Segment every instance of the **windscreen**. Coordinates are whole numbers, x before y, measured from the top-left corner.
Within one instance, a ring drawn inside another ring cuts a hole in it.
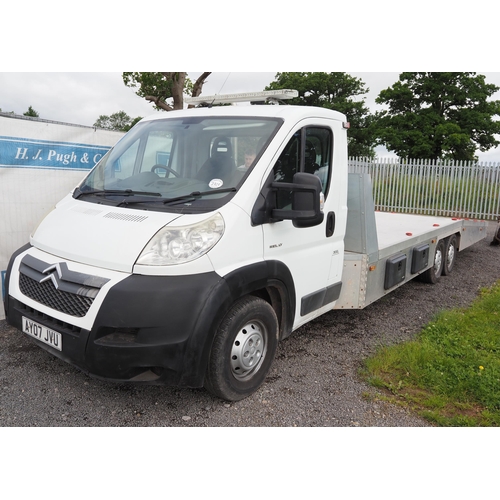
[[[227,196],[234,194],[258,160],[281,124],[280,120],[269,118],[215,117],[204,118],[194,116],[190,118],[170,118],[139,123],[113,148],[91,172],[74,193],[74,197],[87,201],[130,206],[140,203],[145,209],[162,210],[185,203],[192,207],[212,209],[224,203]]]

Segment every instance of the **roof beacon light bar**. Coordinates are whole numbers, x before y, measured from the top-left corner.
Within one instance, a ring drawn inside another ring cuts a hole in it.
[[[225,94],[208,96],[190,97],[185,97],[184,102],[188,104],[207,104],[209,105],[225,103],[248,102],[264,102],[269,100],[276,101],[295,98],[299,95],[297,90],[283,89],[282,90],[278,90],[230,94]]]

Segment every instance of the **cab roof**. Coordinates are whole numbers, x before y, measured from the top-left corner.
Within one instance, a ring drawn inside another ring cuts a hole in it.
[[[233,117],[262,117],[281,118],[285,120],[292,120],[297,121],[301,119],[316,117],[344,122],[346,121],[346,116],[339,112],[325,108],[319,107],[284,105],[234,105],[228,106],[200,107],[171,111],[146,117],[141,121],[146,121],[198,116],[203,117],[207,117],[211,116],[216,117],[220,116]]]

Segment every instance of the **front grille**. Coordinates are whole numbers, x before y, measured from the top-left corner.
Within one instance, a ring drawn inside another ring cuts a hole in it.
[[[23,257],[19,270],[19,286],[22,293],[33,300],[50,308],[75,317],[81,317],[85,316],[101,288],[107,283],[109,279],[70,270],[65,262],[51,264],[40,260],[28,254]]]
[[[28,297],[46,306],[69,315],[77,317],[81,317],[85,316],[93,302],[94,298],[82,296],[56,289],[51,281],[46,281],[41,283],[21,273],[19,274],[19,284],[21,292]]]

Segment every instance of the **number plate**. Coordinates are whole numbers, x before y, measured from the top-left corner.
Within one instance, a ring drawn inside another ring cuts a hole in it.
[[[23,332],[54,348],[62,352],[62,337],[61,333],[56,332],[27,318],[22,317]]]

